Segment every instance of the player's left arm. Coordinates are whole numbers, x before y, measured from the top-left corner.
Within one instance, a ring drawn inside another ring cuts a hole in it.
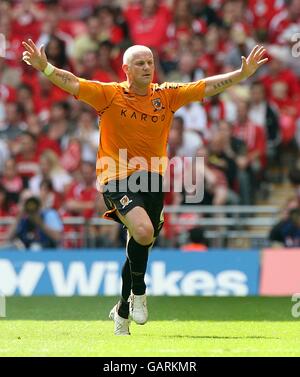
[[[246,79],[255,73],[257,69],[268,61],[268,58],[263,58],[264,53],[265,55],[266,49],[262,46],[256,45],[252,50],[247,58],[242,55],[242,65],[238,70],[224,74],[209,77],[204,79],[205,83],[205,87],[204,96],[212,96],[222,92],[226,89]]]

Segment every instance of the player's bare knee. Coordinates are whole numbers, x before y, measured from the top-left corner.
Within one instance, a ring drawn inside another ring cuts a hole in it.
[[[134,234],[134,238],[136,242],[142,245],[148,245],[152,243],[154,235],[154,231],[153,227],[151,223],[143,223],[145,224],[140,224],[135,227]]]

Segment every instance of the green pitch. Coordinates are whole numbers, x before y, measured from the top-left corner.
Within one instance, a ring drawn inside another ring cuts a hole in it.
[[[146,325],[142,326],[131,323],[131,337],[114,337],[113,332],[113,322],[107,319],[108,312],[116,302],[116,298],[74,297],[70,298],[38,297],[27,298],[13,297],[7,299],[7,318],[0,318],[0,356],[203,356],[300,356],[300,319],[293,318],[291,314],[292,303],[289,297],[284,298],[182,297],[148,297],[148,304],[150,319]]]

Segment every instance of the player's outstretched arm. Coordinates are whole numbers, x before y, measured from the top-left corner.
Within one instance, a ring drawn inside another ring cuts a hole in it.
[[[48,78],[51,82],[67,92],[73,95],[77,95],[79,91],[79,80],[75,75],[70,72],[60,69],[59,69],[48,63],[46,53],[43,45],[39,50],[31,39],[26,42],[22,42],[22,44],[25,49],[23,53],[23,61],[32,66],[36,69],[40,71],[45,73]]]
[[[235,71],[224,74],[209,77],[204,80],[206,84],[204,96],[212,96],[219,93],[223,91],[229,87],[236,84],[245,79],[246,79],[255,73],[257,69],[268,61],[268,58],[262,59],[266,51],[264,47],[256,45],[252,50],[247,58],[242,55],[242,63],[241,68]]]

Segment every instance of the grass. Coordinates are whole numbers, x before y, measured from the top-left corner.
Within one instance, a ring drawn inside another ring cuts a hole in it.
[[[170,356],[300,356],[300,319],[293,318],[291,314],[292,303],[290,298],[237,297],[148,297],[148,305],[151,320],[142,327],[132,323],[130,337],[117,337],[113,335],[113,323],[107,319],[107,314],[116,301],[115,297],[73,297],[69,298],[47,297],[11,297],[6,299],[7,317],[0,319],[0,356]]]

